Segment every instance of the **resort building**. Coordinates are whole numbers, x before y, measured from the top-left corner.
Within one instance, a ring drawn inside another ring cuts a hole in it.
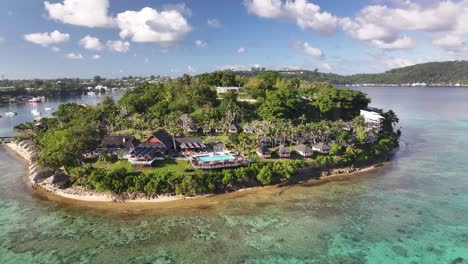
[[[328,154],[330,150],[330,145],[326,143],[321,142],[312,146],[312,150],[321,154]]]
[[[175,138],[176,145],[177,147],[177,151],[181,152],[184,156],[192,155],[192,154],[206,151],[207,146],[206,146],[200,138]]]
[[[241,88],[239,87],[216,87],[216,91],[218,95],[219,94],[230,92],[234,92],[237,93],[241,91]]]
[[[221,142],[217,142],[212,144],[211,145],[213,152],[224,152],[225,148],[225,145]]]
[[[149,147],[157,149],[162,152],[165,153],[170,150],[174,149],[174,141],[171,135],[169,134],[164,130],[160,130],[156,132],[155,132],[151,135],[140,145],[137,147]]]
[[[313,150],[309,147],[303,144],[299,144],[301,145],[296,146],[295,151],[300,155],[305,158],[312,157],[313,153]]]
[[[232,134],[238,133],[238,129],[236,125],[234,124],[233,124],[229,126],[228,132]]]
[[[369,128],[376,129],[380,131],[382,128],[382,123],[384,119],[384,117],[380,114],[376,112],[364,110],[360,110],[360,114],[364,119]]]
[[[255,130],[254,127],[248,124],[247,124],[242,127],[244,128],[242,128],[244,133],[251,134],[255,134]]]
[[[109,152],[114,155],[121,156],[120,158],[128,159],[131,152],[135,149],[140,145],[140,141],[137,140],[134,136],[124,135],[118,135],[114,136],[110,135],[105,135],[99,147],[94,151],[99,154],[105,151]]]
[[[164,160],[164,155],[169,151],[174,149],[174,141],[171,135],[169,135],[165,130],[159,130],[151,135],[142,143],[130,153],[129,161],[132,165],[143,166],[151,166],[155,160]]]
[[[291,157],[291,153],[289,149],[283,145],[281,145],[276,148],[277,155],[278,153],[279,158],[286,159]]]
[[[138,147],[130,153],[129,161],[132,165],[139,166],[152,166],[153,162],[157,160],[164,160],[164,154],[161,150],[161,149],[150,147]]]
[[[260,157],[266,159],[267,159],[271,158],[272,154],[272,153],[269,149],[268,147],[264,146],[261,147],[256,150],[258,151],[256,151],[259,156]]]
[[[224,128],[220,127],[214,127],[212,131],[217,134],[221,134],[224,133],[225,129],[224,131]]]

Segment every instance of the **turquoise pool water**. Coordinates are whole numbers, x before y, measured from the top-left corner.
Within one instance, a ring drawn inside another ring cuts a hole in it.
[[[361,88],[371,96],[374,106],[395,110],[399,115],[403,129],[402,141],[404,145],[390,165],[373,172],[346,177],[337,177],[335,181],[325,184],[310,183],[274,188],[261,188],[198,200],[186,200],[179,204],[170,203],[166,205],[150,204],[143,206],[116,203],[109,206],[57,202],[35,194],[27,185],[25,164],[0,146],[0,264],[31,263],[137,263],[192,264],[204,263],[265,264],[468,264],[468,88],[419,88],[405,87]]]
[[[197,159],[200,161],[204,162],[221,161],[226,161],[235,159],[234,156],[230,155],[219,155],[217,156],[208,156],[198,157]]]

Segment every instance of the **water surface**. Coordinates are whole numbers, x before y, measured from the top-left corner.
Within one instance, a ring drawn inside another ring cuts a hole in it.
[[[390,87],[386,88],[360,88],[372,97],[374,106],[395,110],[400,115],[404,146],[391,164],[374,172],[345,177],[327,184],[304,184],[299,186],[280,188],[265,188],[212,198],[166,205],[156,204],[137,206],[127,204],[93,205],[71,202],[62,202],[33,193],[25,182],[25,165],[11,153],[0,147],[0,263],[390,263],[468,263],[468,118],[468,88],[428,88]]]

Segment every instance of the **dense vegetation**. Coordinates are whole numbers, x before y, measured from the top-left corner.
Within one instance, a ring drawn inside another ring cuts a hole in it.
[[[264,72],[255,77],[247,78],[224,72],[218,72],[192,77],[185,75],[171,82],[152,84],[147,83],[127,92],[117,103],[109,98],[97,106],[82,106],[75,104],[62,104],[50,119],[43,119],[40,126],[29,122],[18,127],[18,139],[32,139],[40,151],[37,160],[40,165],[56,171],[64,170],[71,176],[71,184],[99,191],[124,192],[143,192],[149,194],[174,193],[187,195],[227,191],[247,186],[265,185],[299,179],[298,172],[305,167],[321,169],[359,165],[379,159],[386,159],[391,151],[397,144],[397,136],[393,131],[393,125],[399,120],[392,111],[382,112],[385,118],[383,131],[370,131],[359,114],[360,109],[366,109],[371,100],[363,92],[334,88],[328,83],[313,83],[295,79],[287,80],[275,72]],[[131,134],[143,139],[156,129],[164,129],[173,135],[200,136],[206,141],[223,141],[228,148],[237,150],[252,158],[252,164],[247,167],[209,171],[194,170],[187,161],[168,159],[164,162],[156,162],[155,167],[148,169],[133,168],[126,162],[102,155],[97,162],[88,160],[83,154],[95,148],[105,134]],[[305,161],[296,157],[289,161],[275,159],[267,161],[258,160],[254,153],[263,137],[272,141],[281,140],[290,148],[300,143],[334,142],[329,155],[315,155],[314,159]],[[191,127],[221,127],[227,129],[232,123],[241,127],[247,124],[256,129],[254,133],[222,134],[213,135],[211,131],[201,130],[193,134],[189,133]],[[241,85],[246,89],[241,93],[225,93],[219,99],[214,87],[219,85],[230,86]],[[255,99],[245,103],[241,98]],[[373,134],[378,137],[371,140]]]
[[[446,62],[433,62],[421,64],[395,69],[390,70],[384,73],[376,74],[359,74],[346,76],[330,73],[321,73],[316,70],[312,71],[300,70],[292,72],[287,72],[281,75],[289,79],[297,78],[304,80],[316,82],[323,82],[327,81],[337,85],[352,84],[403,84],[420,83],[453,85],[459,83],[464,84],[468,84],[468,61],[448,61]],[[260,71],[250,71],[248,72],[238,72],[238,74],[245,76],[255,76],[264,72]]]

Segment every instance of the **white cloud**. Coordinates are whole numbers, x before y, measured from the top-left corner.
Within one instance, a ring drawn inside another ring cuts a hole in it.
[[[76,53],[69,53],[65,55],[65,58],[69,59],[73,59],[80,60],[84,58],[82,54]]]
[[[241,54],[246,52],[248,50],[244,47],[240,47],[237,51],[237,53]]]
[[[97,60],[98,60],[102,57],[100,55],[96,54],[92,56],[92,59]]]
[[[190,8],[189,9],[185,3],[180,3],[178,4],[167,4],[163,6],[163,10],[170,11],[170,10],[174,10],[180,13],[190,17],[191,15],[192,17],[192,12]]]
[[[44,2],[46,11],[47,11],[50,18],[69,24],[80,26],[92,27],[110,27],[114,25],[113,19],[108,16],[109,0],[64,0],[63,3],[56,3]]]
[[[178,11],[174,10],[166,10],[160,12],[147,6],[140,11],[127,11],[117,15],[117,22],[120,29],[120,38],[130,38],[135,42],[154,42],[167,45],[180,41],[187,33],[191,31],[191,28],[185,17]]]
[[[51,47],[51,50],[54,52],[60,52],[61,50],[59,47],[55,46]]]
[[[125,53],[129,51],[130,47],[131,46],[129,42],[125,41],[126,42],[122,41],[116,40],[118,41],[107,41],[106,45],[109,50],[114,52]]]
[[[441,36],[437,36],[432,39],[432,43],[433,45],[449,51],[459,51],[464,48],[466,44],[459,35],[458,35],[449,34]]]
[[[36,33],[28,34],[24,35],[24,39],[27,41],[46,47],[50,45],[55,44],[66,42],[70,40],[70,35],[66,33],[62,33],[56,30],[51,33]]]
[[[294,21],[301,29],[311,29],[318,32],[326,34],[330,34],[335,32],[339,23],[339,19],[328,12],[320,12],[320,6],[310,3],[306,0],[288,0],[284,2],[281,0],[245,0],[244,3],[249,13],[265,18],[280,19]]]
[[[196,69],[190,65],[188,65],[187,69],[189,70],[187,71],[191,73],[196,72]]]
[[[425,32],[432,35],[443,32],[449,34],[451,39],[437,37],[433,42],[434,45],[447,48],[449,46],[460,46],[461,40],[456,43],[460,36],[468,33],[468,14],[468,1],[464,0],[459,2],[447,1],[432,1],[428,4],[423,4],[408,0],[403,2],[399,1],[394,8],[383,5],[375,5],[367,6],[358,13],[355,18],[345,18],[341,20],[342,27],[348,34],[354,38],[368,43],[373,46],[385,49],[398,49],[412,47],[413,41],[409,36],[402,36],[405,32],[414,31]]]
[[[98,38],[97,38],[87,35],[79,41],[79,45],[88,50],[101,51],[104,47],[103,45]]]
[[[369,43],[374,46],[383,49],[406,49],[412,47],[414,43],[413,39],[407,36],[406,36],[399,38],[391,42],[387,42],[380,40],[373,40]]]
[[[197,40],[196,39],[195,44],[197,47],[201,47],[202,48],[207,46],[207,43],[205,41],[201,40]]]
[[[222,23],[217,19],[208,19],[207,21],[207,25],[212,28],[220,28],[222,27]]]
[[[291,47],[309,56],[316,58],[320,58],[324,56],[323,52],[319,49],[312,46],[307,42],[293,42],[291,45]]]

